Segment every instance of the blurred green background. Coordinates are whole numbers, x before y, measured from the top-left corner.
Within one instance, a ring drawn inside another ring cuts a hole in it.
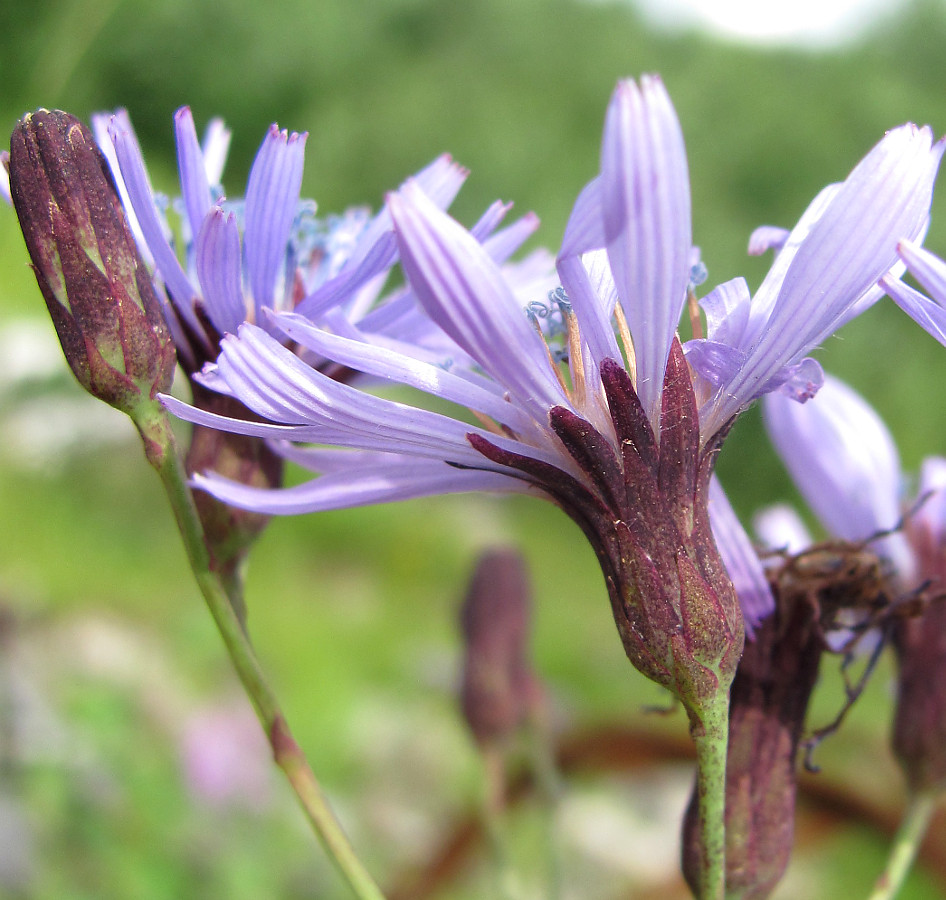
[[[237,196],[268,123],[309,132],[304,190],[326,212],[381,201],[384,192],[445,150],[473,170],[452,212],[468,224],[497,196],[544,219],[537,241],[556,249],[574,197],[596,171],[604,108],[617,77],[658,70],[670,89],[686,136],[693,184],[694,232],[714,284],[741,273],[758,285],[768,261],[745,257],[747,235],[760,223],[791,225],[822,185],[842,178],[887,128],[910,119],[946,132],[946,6],[916,2],[848,47],[825,52],[739,47],[693,32],[669,34],[648,29],[629,5],[550,0],[489,0],[468,4],[413,0],[87,2],[0,3],[0,127],[7,133],[26,109],[58,106],[81,116],[122,105],[129,109],[159,188],[176,191],[171,116],[189,103],[200,127],[221,114],[235,132],[224,184]],[[0,896],[49,898],[346,897],[279,780],[269,775],[210,621],[189,578],[164,499],[124,418],[87,398],[68,380],[11,211],[0,209],[0,856]],[[390,887],[427,862],[480,796],[480,765],[455,707],[458,657],[455,611],[478,551],[500,540],[520,545],[529,560],[536,587],[534,654],[560,732],[580,736],[610,724],[686,745],[684,716],[656,717],[643,709],[664,701],[624,660],[594,557],[576,528],[550,505],[477,496],[441,499],[273,522],[253,555],[248,589],[251,629],[299,737],[371,869]],[[676,824],[690,777],[683,762],[605,773],[592,766],[571,778],[558,818],[566,884],[574,897],[675,896]],[[944,351],[886,301],[827,343],[818,358],[871,399],[895,433],[908,471],[928,454],[946,452],[946,413],[939,398],[946,371]],[[890,690],[888,665],[841,733],[822,749],[823,783],[890,812],[902,798],[901,782],[885,745]],[[781,897],[863,896],[881,866],[884,843],[878,831],[850,826],[841,803],[833,826],[802,817],[800,855]],[[742,417],[718,468],[741,514],[794,495],[752,412]],[[208,798],[188,787],[183,764],[211,734],[228,735],[248,756],[233,763],[233,789]],[[542,896],[534,865],[542,829],[528,801],[513,816],[513,854],[523,863],[524,896]],[[491,897],[488,869],[476,853],[435,897]],[[946,198],[939,192],[928,246],[946,255]],[[903,897],[943,897],[930,871],[919,871]],[[825,722],[838,704],[830,673],[814,714]]]

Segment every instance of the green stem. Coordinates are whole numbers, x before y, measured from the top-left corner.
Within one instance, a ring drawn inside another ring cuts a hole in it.
[[[133,417],[144,442],[146,456],[161,478],[171,504],[188,556],[194,576],[217,626],[239,678],[252,703],[272,748],[275,761],[287,777],[306,815],[328,854],[359,900],[383,900],[383,895],[356,855],[341,826],[331,809],[304,755],[292,736],[275,695],[269,685],[219,575],[214,569],[191,493],[182,459],[166,413],[155,401],[143,405]]]
[[[698,900],[722,900],[725,896],[725,849],[726,762],[728,739],[729,691],[721,691],[702,709],[699,719],[691,713],[691,735],[695,745],[697,761],[697,787],[700,842],[702,850]]]
[[[495,879],[494,895],[502,900],[515,900],[519,895],[516,874],[508,855],[508,842],[506,838],[507,813],[506,802],[506,770],[504,754],[497,744],[487,744],[482,747],[482,758],[484,766],[484,788],[481,812],[484,831],[487,841]]]
[[[557,767],[549,729],[542,715],[532,715],[527,734],[533,774],[545,816],[545,834],[548,880],[548,900],[559,900],[563,894],[563,882],[561,869],[557,823],[557,816],[561,792],[561,783]]]
[[[914,862],[936,806],[938,795],[933,792],[922,792],[914,795],[908,805],[890,851],[886,868],[875,884],[868,900],[892,900],[900,890]]]

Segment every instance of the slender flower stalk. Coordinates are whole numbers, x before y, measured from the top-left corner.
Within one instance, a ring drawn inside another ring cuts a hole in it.
[[[841,183],[816,200],[787,239],[754,299],[740,279],[720,286],[703,300],[708,336],[683,348],[674,334],[694,280],[688,171],[681,130],[663,83],[654,76],[618,84],[607,111],[599,175],[579,194],[557,259],[561,288],[550,293],[543,320],[530,323],[517,293],[485,244],[450,218],[411,181],[388,198],[387,207],[411,302],[440,339],[436,346],[405,337],[396,344],[358,328],[341,330],[296,313],[274,314],[269,331],[249,324],[222,341],[220,358],[204,379],[232,393],[266,422],[258,423],[221,418],[167,398],[169,409],[192,422],[276,440],[279,452],[321,474],[312,482],[278,492],[254,490],[208,474],[194,482],[226,502],[269,513],[314,511],[435,494],[483,489],[544,495],[565,510],[583,528],[602,566],[619,634],[631,663],[680,699],[689,714],[707,800],[702,815],[708,855],[698,883],[701,898],[721,897],[726,697],[744,641],[743,614],[713,539],[708,515],[709,485],[715,457],[735,416],[755,398],[777,389],[804,400],[818,389],[822,372],[805,354],[876,295],[876,281],[899,264],[895,242],[924,230],[941,151],[928,130],[907,126],[891,131]],[[376,378],[398,382],[472,411],[477,421],[375,396],[330,379],[282,346],[273,328],[305,350]],[[304,450],[284,442],[317,444]]]
[[[146,457],[165,487],[196,580],[223,639],[232,662],[264,728],[278,765],[283,769],[320,840],[360,900],[381,900],[381,893],[359,861],[328,804],[271,691],[209,549],[168,416],[155,396],[169,387],[175,355],[146,267],[137,249],[106,164],[88,129],[68,113],[43,111],[25,116],[13,133],[10,158],[11,192],[41,291],[59,333],[64,352],[79,382],[86,390],[129,415],[141,435]]]
[[[936,808],[938,797],[928,793],[921,793],[913,796],[910,800],[894,840],[884,873],[879,877],[868,900],[893,900],[903,886],[917,856],[931,818]]]
[[[383,894],[359,859],[323,793],[321,787],[302,750],[293,737],[279,703],[262,670],[231,597],[209,555],[201,521],[188,484],[186,471],[166,412],[156,402],[150,410],[141,410],[134,419],[143,439],[148,460],[162,480],[185,545],[193,574],[221,635],[237,674],[252,703],[272,749],[274,760],[286,776],[307,818],[330,858],[359,900],[383,900]]]

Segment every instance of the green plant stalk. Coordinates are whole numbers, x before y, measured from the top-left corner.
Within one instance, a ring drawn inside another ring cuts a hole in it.
[[[698,715],[691,710],[691,736],[694,742],[697,760],[697,788],[699,803],[699,830],[703,852],[699,883],[698,900],[721,900],[725,897],[726,851],[725,818],[726,786],[726,765],[728,741],[729,691],[720,689],[712,699],[702,704]]]
[[[543,715],[533,713],[528,722],[526,732],[533,776],[535,780],[537,791],[545,813],[545,850],[547,861],[548,882],[547,895],[550,900],[560,900],[563,894],[563,885],[557,823],[557,815],[562,788],[549,729]]]
[[[917,792],[909,802],[892,845],[885,870],[878,879],[868,900],[892,900],[900,890],[916,858],[937,803],[938,795],[935,791]]]
[[[222,637],[228,653],[270,743],[276,764],[283,770],[313,828],[328,854],[359,900],[383,900],[383,894],[360,861],[328,803],[301,749],[293,738],[276,698],[266,679],[247,635],[241,625],[230,598],[213,566],[187,480],[185,469],[167,414],[157,401],[146,400],[131,415],[142,438],[147,459],[159,475],[169,498],[194,576]]]
[[[501,900],[515,900],[519,896],[518,879],[509,857],[507,836],[506,773],[506,761],[502,750],[495,742],[482,746],[481,753],[484,768],[483,791],[481,806],[481,820],[493,868],[495,896]]]

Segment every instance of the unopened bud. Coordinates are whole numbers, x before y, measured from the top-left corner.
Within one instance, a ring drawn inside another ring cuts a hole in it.
[[[525,565],[520,555],[513,550],[497,549],[486,552],[480,559],[472,576],[460,618],[465,647],[461,692],[462,710],[475,739],[482,745],[502,740],[512,734],[526,719],[536,703],[540,690],[527,660],[530,623],[531,592]]]
[[[131,415],[142,401],[170,388],[176,357],[150,277],[129,230],[107,163],[95,144],[90,130],[74,117],[61,111],[41,110],[25,116],[13,131],[9,164],[11,195],[36,275],[67,360],[77,380],[88,392]]]

